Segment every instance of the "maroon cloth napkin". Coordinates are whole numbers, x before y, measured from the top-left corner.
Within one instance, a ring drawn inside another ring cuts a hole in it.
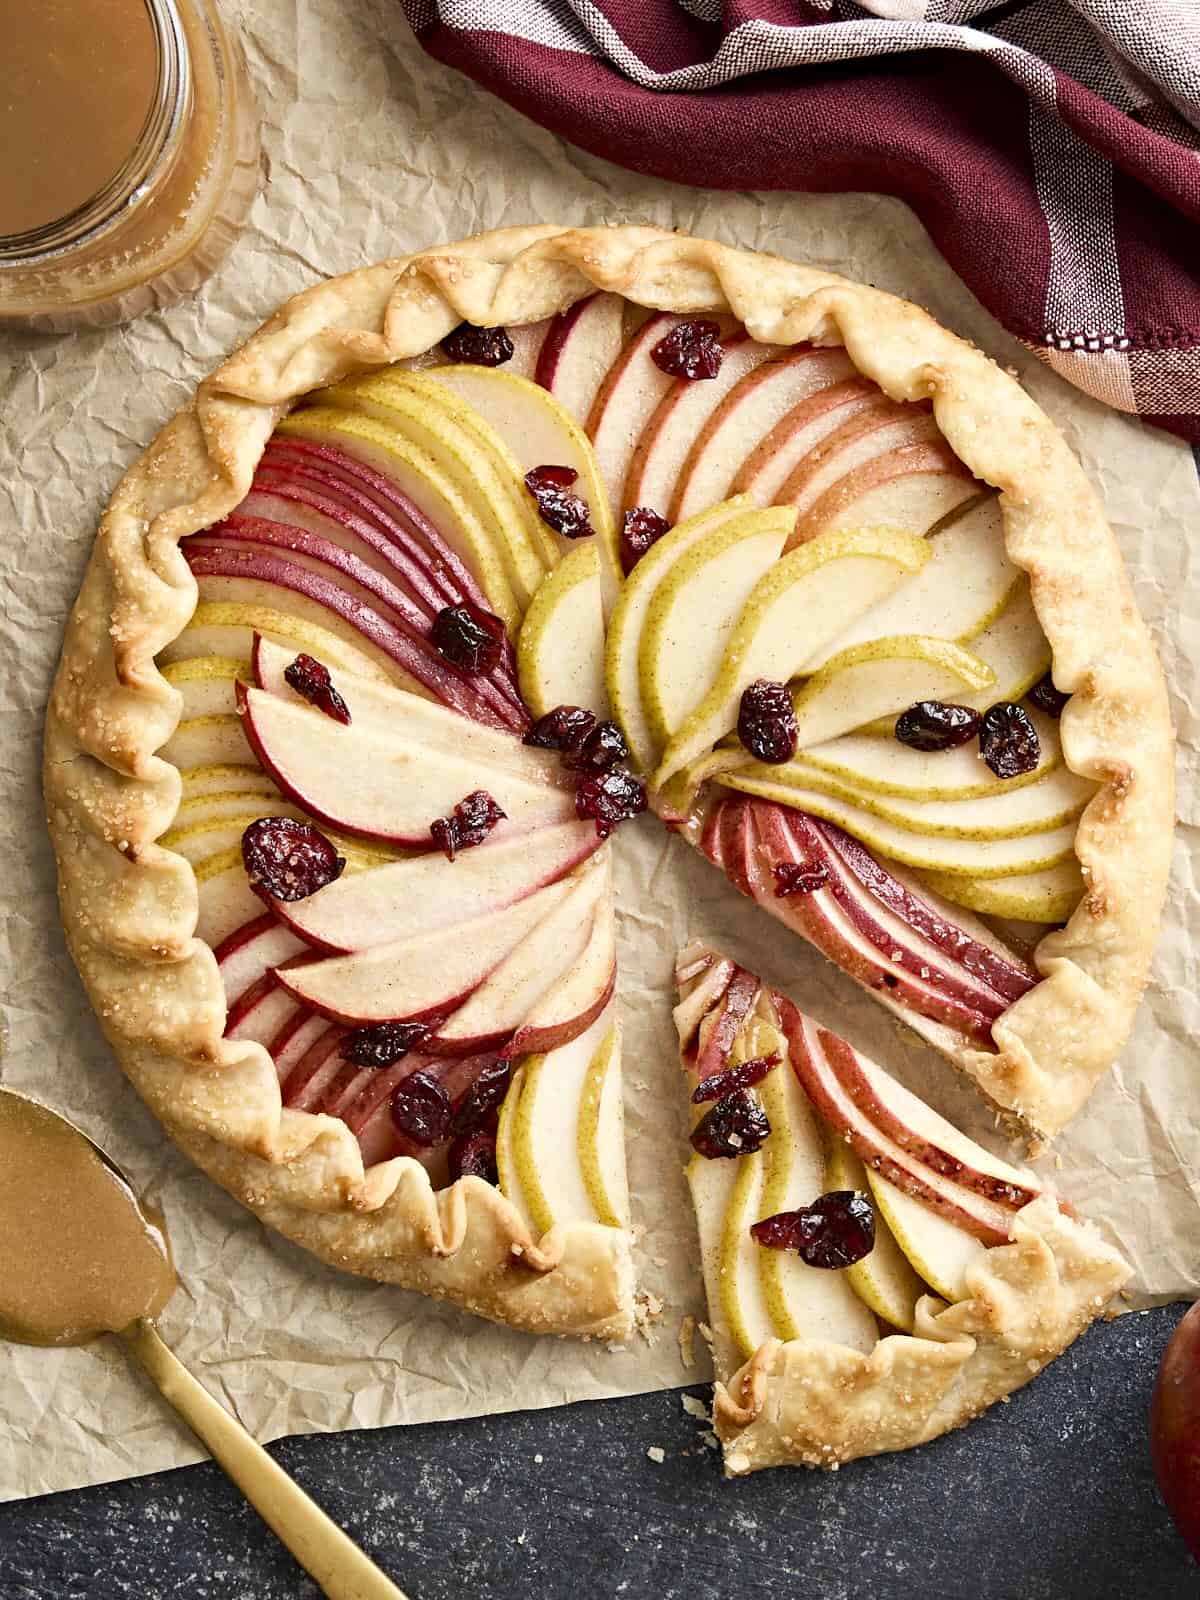
[[[431,55],[464,72],[539,123],[599,156],[659,177],[718,188],[885,191],[910,203],[954,268],[1008,330],[1084,392],[1200,442],[1200,0],[868,0],[453,0],[401,0],[419,41]]]

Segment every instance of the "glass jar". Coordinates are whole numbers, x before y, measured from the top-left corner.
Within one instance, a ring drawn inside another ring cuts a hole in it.
[[[216,266],[237,236],[257,186],[258,133],[242,52],[207,0],[0,0],[0,137],[9,171],[0,176],[0,322],[53,331],[118,322],[192,293]]]

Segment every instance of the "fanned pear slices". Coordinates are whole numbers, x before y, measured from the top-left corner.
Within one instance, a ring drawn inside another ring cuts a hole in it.
[[[543,580],[525,616],[518,642],[518,672],[522,696],[534,717],[540,717],[560,705],[581,706],[601,718],[607,715],[608,700],[604,670],[604,612],[602,559],[594,543],[589,542],[573,548]]]
[[[718,1384],[715,1414],[731,1473],[785,1461],[830,1467],[858,1455],[925,1442],[1022,1385],[1100,1313],[1130,1270],[1089,1225],[1065,1214],[1041,1180],[976,1144],[848,1044],[800,1013],[791,1001],[712,949],[692,945],[676,960],[680,1000],[675,1015],[687,1084],[707,1098],[692,1106],[694,1151],[688,1170],[699,1232]],[[993,1308],[992,1320],[975,1318],[969,1338],[951,1308],[983,1295]],[[748,1070],[761,1062],[748,1087],[721,1076]],[[916,1377],[923,1363],[943,1377],[932,1385]],[[1022,1359],[1035,1346],[1039,1360]]]

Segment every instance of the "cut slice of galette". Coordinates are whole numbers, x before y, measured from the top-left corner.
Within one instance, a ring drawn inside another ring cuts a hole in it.
[[[335,278],[288,303],[208,379],[117,486],[70,622],[47,721],[45,787],[70,947],[123,1066],[179,1144],[269,1223],[343,1268],[426,1291],[524,1329],[613,1337],[632,1326],[633,1285],[622,1135],[611,859],[623,825],[649,807],[761,904],[931,1040],[1031,1134],[1051,1135],[1074,1113],[1123,1043],[1145,976],[1171,848],[1171,742],[1161,676],[1096,497],[1055,429],[1010,377],[912,306],[823,272],[654,229],[512,229]]]
[[[688,1177],[698,1224],[717,1383],[713,1417],[731,1476],[781,1464],[834,1467],[857,1457],[916,1446],[966,1422],[1029,1381],[1103,1312],[1131,1271],[1118,1254],[1033,1171],[1012,1166],[973,1142],[844,1040],[801,1013],[792,1001],[719,952],[698,943],[679,953],[675,1017],[693,1121]]]

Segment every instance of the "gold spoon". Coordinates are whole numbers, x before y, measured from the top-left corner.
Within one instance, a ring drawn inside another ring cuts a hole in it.
[[[405,1600],[405,1596],[186,1369],[160,1339],[153,1321],[178,1284],[162,1219],[143,1207],[123,1173],[105,1152],[65,1118],[24,1095],[0,1087],[0,1333],[0,1338],[41,1345],[83,1344],[105,1333],[113,1333],[330,1600]]]

